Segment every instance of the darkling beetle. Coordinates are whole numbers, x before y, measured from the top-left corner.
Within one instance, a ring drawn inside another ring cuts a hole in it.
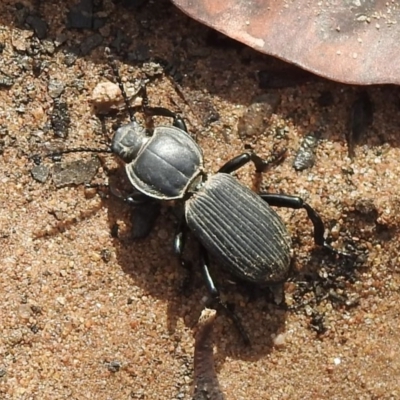
[[[151,133],[137,121],[129,104],[115,61],[110,59],[111,66],[129,111],[131,122],[118,128],[112,140],[111,151],[124,160],[127,175],[136,192],[131,196],[127,197],[126,201],[134,205],[140,205],[149,202],[177,199],[185,212],[174,240],[174,249],[183,267],[189,268],[190,264],[184,260],[183,255],[188,229],[200,242],[200,263],[207,288],[214,302],[225,310],[237,326],[245,342],[249,344],[249,339],[236,315],[228,306],[221,301],[218,290],[210,274],[208,254],[212,255],[235,277],[262,287],[282,282],[288,277],[291,261],[291,241],[284,222],[270,206],[305,209],[314,227],[314,243],[334,253],[348,255],[331,247],[324,238],[324,224],[317,212],[299,197],[290,195],[265,193],[257,194],[245,186],[230,174],[237,170],[249,162],[253,163],[257,172],[264,172],[269,164],[252,152],[246,152],[228,161],[213,175],[207,175],[204,170],[202,150],[189,134],[183,119],[166,108],[158,107],[148,107],[145,87],[143,86],[143,110],[146,115],[170,117],[174,120],[171,126],[157,126]]]

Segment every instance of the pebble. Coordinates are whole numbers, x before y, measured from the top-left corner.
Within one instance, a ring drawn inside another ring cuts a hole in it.
[[[315,153],[319,140],[317,136],[309,134],[304,137],[296,154],[293,164],[294,169],[297,171],[301,171],[310,168],[314,165],[315,161]]]
[[[31,174],[33,178],[34,179],[39,182],[42,183],[46,182],[47,179],[49,175],[49,170],[45,165],[41,164],[39,165],[35,165],[31,170]]]
[[[97,112],[106,113],[120,105],[123,101],[122,93],[118,85],[114,83],[108,81],[106,82],[101,82],[96,85],[92,93],[91,99],[92,103],[95,108]]]
[[[64,91],[65,86],[64,85],[62,82],[55,79],[50,79],[48,86],[48,92],[51,98],[52,97],[54,99],[60,97],[61,95]]]
[[[73,184],[78,185],[85,183],[89,183],[93,179],[97,172],[100,165],[100,160],[96,157],[92,157],[91,159],[87,160],[84,159],[73,161],[69,163],[57,164],[53,167],[52,176],[53,181],[56,187],[58,188]]]
[[[275,111],[280,101],[280,95],[273,93],[267,94],[258,97],[253,100],[251,105],[247,108],[243,115],[239,120],[238,125],[238,135],[242,140],[248,138],[259,136],[264,133],[268,126],[269,120],[272,115]]]

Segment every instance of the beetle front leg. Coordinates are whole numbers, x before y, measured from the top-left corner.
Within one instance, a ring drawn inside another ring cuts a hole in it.
[[[224,310],[236,326],[246,345],[250,345],[250,340],[238,316],[234,312],[233,310],[229,308],[227,304],[226,304],[221,300],[219,292],[215,285],[208,268],[209,261],[207,252],[203,246],[201,246],[200,253],[200,261],[202,270],[207,288],[212,298],[212,301]]]
[[[161,206],[160,202],[150,201],[141,204],[134,207],[131,214],[132,225],[132,239],[136,240],[144,238],[148,236],[153,229],[157,219],[160,213]]]
[[[148,107],[148,100],[146,85],[142,85],[139,94],[143,97],[142,107],[144,114],[148,116],[160,116],[169,117],[173,119],[173,126],[177,127],[187,133],[188,131],[185,123],[183,119],[178,115],[166,108],[162,107]]]
[[[109,186],[111,194],[121,200],[133,207],[131,214],[132,225],[132,239],[136,240],[145,238],[150,234],[160,213],[161,204],[148,196],[138,191],[135,191],[129,194],[125,194],[113,185]]]
[[[184,132],[188,133],[188,131],[186,125],[184,121],[180,116],[165,108],[161,107],[145,107],[144,109],[144,113],[149,116],[160,116],[169,117],[173,119],[173,126],[174,126],[184,131]]]
[[[325,229],[324,224],[319,214],[308,204],[300,197],[282,194],[275,194],[263,193],[259,196],[264,200],[271,206],[282,207],[296,209],[305,209],[307,213],[308,217],[311,221],[313,225],[314,229],[313,235],[315,244],[319,245],[333,253],[339,254],[348,257],[352,257],[352,255],[342,251],[335,249],[326,242],[324,235]]]
[[[184,219],[183,217],[180,223],[176,234],[174,240],[174,251],[178,258],[181,265],[186,271],[186,275],[183,280],[181,287],[182,291],[185,295],[189,295],[189,290],[193,281],[194,273],[192,263],[188,261],[183,258],[184,249],[186,244],[188,230]]]
[[[122,193],[117,187],[113,185],[109,185],[110,193],[115,197],[123,201],[128,204],[133,206],[137,206],[145,204],[150,202],[154,202],[154,199],[153,199],[146,195],[138,191],[137,190],[129,194]]]
[[[109,189],[110,194],[118,199],[119,199],[128,204],[136,207],[150,202],[154,202],[154,200],[148,196],[138,191],[135,191],[129,194],[125,194],[115,186],[111,184],[103,183],[100,184],[96,183],[86,183],[85,186],[86,189]]]

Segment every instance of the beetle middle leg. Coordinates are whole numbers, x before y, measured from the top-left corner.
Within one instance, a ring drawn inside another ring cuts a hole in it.
[[[239,318],[231,308],[221,300],[219,292],[215,285],[210,273],[208,265],[209,265],[208,254],[205,248],[201,244],[200,253],[200,261],[202,270],[207,288],[212,298],[212,302],[223,309],[236,326],[246,345],[250,345],[250,340]]]
[[[204,247],[200,244],[200,262],[205,282],[212,299],[212,303],[222,308],[233,322],[241,335],[246,345],[250,345],[250,340],[239,318],[230,307],[221,300],[219,292],[215,285],[210,273],[208,265],[209,265],[208,254]],[[193,268],[192,264],[183,258],[183,254],[187,238],[188,230],[184,219],[181,220],[177,233],[174,240],[174,250],[178,257],[181,265],[187,272],[187,275],[184,280],[182,285],[185,292],[193,278]]]
[[[307,203],[301,198],[297,196],[288,195],[282,194],[277,194],[263,193],[259,196],[264,200],[271,206],[282,207],[296,209],[305,209],[307,213],[308,217],[311,221],[313,225],[314,230],[313,234],[314,238],[314,243],[324,248],[333,253],[348,257],[351,257],[351,255],[345,252],[335,249],[326,242],[324,235],[325,229],[324,224],[319,214]]]
[[[286,150],[276,155],[276,160],[272,161],[266,161],[264,160],[256,154],[252,152],[246,152],[239,155],[230,160],[223,165],[217,172],[220,173],[231,173],[237,170],[242,167],[247,163],[252,162],[255,166],[257,173],[265,172],[270,166],[283,158],[286,152]]]

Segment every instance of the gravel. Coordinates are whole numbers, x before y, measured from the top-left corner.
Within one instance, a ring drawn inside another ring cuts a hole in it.
[[[121,54],[116,57],[123,81],[130,87],[147,76],[150,105],[167,107],[185,117],[190,131],[203,149],[207,171],[216,171],[224,162],[244,151],[245,145],[238,133],[236,125],[256,97],[268,93],[280,102],[269,111],[265,130],[251,137],[251,148],[267,159],[277,146],[287,147],[286,159],[257,179],[251,166],[240,169],[235,176],[248,186],[270,192],[300,195],[322,215],[333,247],[353,252],[359,257],[353,265],[329,255],[314,246],[309,223],[304,212],[278,209],[292,237],[294,254],[293,276],[285,285],[286,307],[274,304],[267,289],[258,296],[241,285],[234,285],[212,265],[224,300],[234,304],[253,345],[245,348],[229,319],[221,315],[214,322],[215,367],[221,389],[227,399],[400,399],[400,343],[398,339],[400,290],[399,248],[400,206],[398,184],[400,175],[399,96],[397,87],[370,87],[364,88],[375,107],[372,121],[354,145],[354,158],[349,157],[345,134],[351,106],[360,92],[355,87],[328,82],[321,79],[280,83],[278,88],[261,89],[255,77],[256,71],[297,70],[239,45],[225,48],[208,44],[209,29],[185,17],[166,0],[146,3],[139,8],[127,9],[121,3],[102,2],[101,9],[93,9],[94,18],[106,18],[101,29],[67,29],[68,2],[33,2],[39,10],[24,9],[14,1],[1,2],[0,12],[2,16],[0,72],[14,83],[3,84],[0,91],[0,290],[3,299],[0,314],[0,399],[190,399],[193,387],[194,326],[202,310],[206,293],[200,274],[196,274],[189,296],[183,296],[179,288],[185,277],[172,249],[177,220],[169,208],[163,206],[148,238],[132,241],[132,211],[129,205],[110,195],[106,189],[88,195],[77,180],[59,188],[45,174],[55,166],[51,159],[44,159],[39,170],[29,157],[34,154],[44,154],[51,148],[102,147],[108,143],[115,127],[130,120],[124,110],[98,119],[90,102],[94,88],[101,82],[114,80],[103,51],[117,39]],[[125,194],[130,190],[121,163],[110,155],[104,155],[88,179],[101,186],[111,181]],[[313,167],[297,173],[291,165],[304,136],[313,132],[321,133]],[[159,74],[149,77],[138,62],[127,63],[128,55],[142,48],[148,49],[149,63],[167,60],[180,77],[178,84],[170,75]],[[89,162],[93,155],[83,153],[64,155],[61,162]],[[46,39],[60,46],[52,53],[37,35],[46,27]],[[197,248],[191,240],[187,256],[197,266]],[[56,100],[64,104],[55,117],[53,97],[59,94]],[[29,15],[35,15],[36,30],[25,23]],[[68,134],[54,136],[60,125]],[[200,51],[192,52],[187,46],[195,46]],[[160,117],[158,124],[171,122]],[[346,300],[357,299],[352,306]]]

